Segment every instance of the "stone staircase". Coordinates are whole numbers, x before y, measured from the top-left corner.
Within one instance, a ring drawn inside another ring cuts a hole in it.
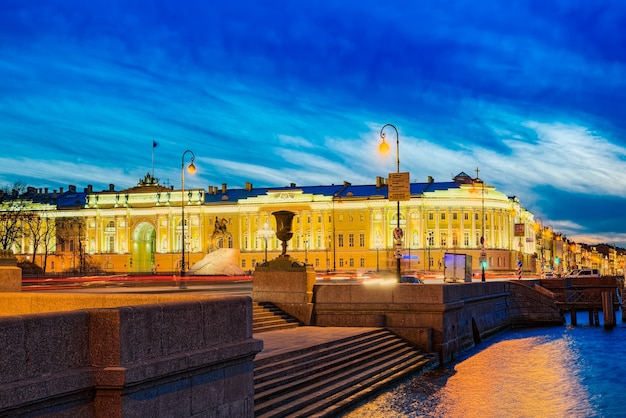
[[[263,302],[253,302],[253,333],[257,333],[297,327],[300,325],[297,319],[290,316],[271,303]]]
[[[422,352],[394,334],[384,329],[368,330],[349,338],[341,339],[286,353],[278,354],[254,360],[254,386],[255,390],[254,409],[254,417],[330,417],[346,411],[386,387],[391,383],[419,370],[425,370],[433,367],[438,363],[433,357]]]

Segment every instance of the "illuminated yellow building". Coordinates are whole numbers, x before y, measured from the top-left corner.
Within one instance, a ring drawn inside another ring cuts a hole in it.
[[[219,247],[239,249],[239,268],[252,271],[256,264],[280,255],[280,243],[270,232],[275,229],[274,211],[287,210],[295,212],[293,237],[288,246],[288,253],[299,260],[308,262],[318,271],[394,270],[396,264],[393,231],[397,224],[397,202],[387,200],[387,185],[383,177],[368,185],[343,184],[299,187],[254,188],[250,183],[239,189],[228,189],[226,185],[182,191],[160,185],[156,179],[147,174],[135,187],[117,192],[112,184],[107,191],[95,192],[90,187],[79,193],[73,185],[66,193],[59,193],[58,204],[45,215],[60,225],[71,225],[57,232],[58,243],[47,263],[47,272],[61,272],[71,268],[83,270],[84,265],[95,266],[106,272],[146,272],[171,273],[180,270],[182,244],[182,203],[184,198],[186,227],[185,253],[188,267]],[[476,178],[460,173],[450,182],[436,182],[431,177],[425,183],[410,183],[410,200],[400,202],[400,225],[404,232],[402,270],[442,271],[444,252],[454,252],[473,255],[473,268],[478,271],[482,236],[489,271],[511,271],[516,269],[518,260],[522,258],[525,271],[536,271],[535,226],[532,213],[524,209],[516,198],[507,196]],[[17,254],[23,254],[19,247],[13,247]]]

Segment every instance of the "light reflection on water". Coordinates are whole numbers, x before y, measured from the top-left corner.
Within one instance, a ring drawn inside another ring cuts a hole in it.
[[[623,406],[626,393],[626,325],[618,319],[618,326],[612,331],[587,325],[586,313],[579,314],[577,327],[557,327],[512,331],[500,334],[465,353],[454,363],[407,380],[344,416],[348,418],[445,417],[602,417],[626,416]]]

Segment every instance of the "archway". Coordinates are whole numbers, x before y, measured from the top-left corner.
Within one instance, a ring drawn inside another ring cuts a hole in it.
[[[153,270],[155,258],[156,240],[156,232],[154,227],[150,223],[144,222],[136,227],[133,234],[132,243],[132,260],[131,271],[138,272],[148,272]]]

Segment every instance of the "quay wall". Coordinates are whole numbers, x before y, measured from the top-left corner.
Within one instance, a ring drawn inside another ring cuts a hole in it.
[[[0,416],[160,417],[225,416],[254,417],[253,358],[262,348],[262,341],[252,338],[252,304],[250,297],[240,296],[168,300],[160,296],[132,306],[102,307],[108,299],[100,295],[68,295],[0,293],[0,300],[11,296],[10,304],[30,308],[24,314],[0,316],[0,409]],[[70,303],[67,310],[51,312],[47,309],[69,303],[68,298],[81,300],[75,304]],[[117,297],[117,303],[128,302],[134,298]]]
[[[427,352],[437,352],[442,362],[450,361],[463,350],[478,342],[484,337],[510,327],[563,324],[563,317],[549,294],[535,290],[531,285],[504,281],[454,284],[432,284],[420,285],[400,283],[352,284],[319,284],[314,287],[314,326],[353,326],[384,327],[399,335]]]

